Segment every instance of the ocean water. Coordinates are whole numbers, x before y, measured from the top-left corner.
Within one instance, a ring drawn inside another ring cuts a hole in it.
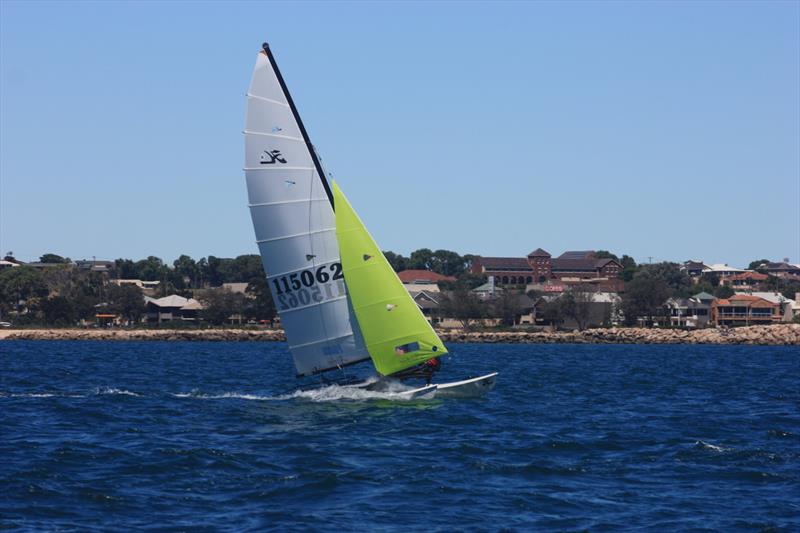
[[[208,531],[415,531],[643,530],[800,531],[800,350],[796,347],[605,345],[453,345],[440,377],[453,380],[499,369],[497,388],[484,399],[400,400],[330,387],[299,393],[284,343],[158,343],[1,341],[0,346],[0,529],[83,531],[142,529]]]

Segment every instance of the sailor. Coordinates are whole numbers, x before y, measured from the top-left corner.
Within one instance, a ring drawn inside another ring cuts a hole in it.
[[[426,379],[427,386],[431,384],[432,378],[435,372],[438,372],[441,368],[442,364],[439,358],[434,357],[422,364],[422,371]]]

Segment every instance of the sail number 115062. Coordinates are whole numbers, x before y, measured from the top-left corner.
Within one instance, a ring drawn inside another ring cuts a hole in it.
[[[315,272],[312,270],[304,270],[272,279],[272,282],[278,295],[300,290],[303,287],[311,287],[317,283],[324,284],[331,280],[338,280],[343,279],[343,276],[341,263],[332,263],[334,264],[320,266]]]

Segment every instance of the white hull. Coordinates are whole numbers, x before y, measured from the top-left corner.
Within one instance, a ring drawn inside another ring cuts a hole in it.
[[[430,398],[434,397],[441,398],[466,398],[481,397],[493,389],[496,382],[497,371],[486,375],[460,381],[430,385],[416,389],[398,392],[396,396],[404,398]],[[385,379],[377,381],[361,383],[349,386],[378,391],[385,390],[397,381],[390,379]]]
[[[479,397],[485,395],[494,388],[496,381],[497,371],[486,375],[456,382],[437,384],[436,397],[461,398]]]

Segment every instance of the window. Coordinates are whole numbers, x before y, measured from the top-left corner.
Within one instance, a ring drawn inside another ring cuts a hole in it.
[[[395,347],[395,355],[404,355],[411,352],[419,351],[420,347],[418,341],[410,343]]]

